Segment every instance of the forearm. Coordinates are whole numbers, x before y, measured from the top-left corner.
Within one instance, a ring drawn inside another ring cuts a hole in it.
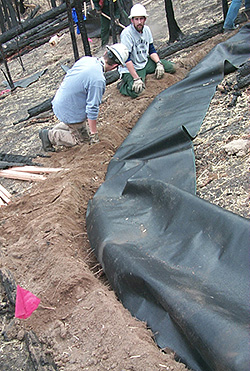
[[[156,63],[160,61],[160,59],[157,53],[152,53],[150,56],[151,59]]]
[[[129,72],[133,78],[134,79],[135,79],[139,77],[135,69],[132,61],[128,61],[126,64],[126,68],[127,67]]]
[[[97,120],[93,120],[88,118],[88,123],[91,134],[93,134],[97,132],[96,123],[97,125]]]

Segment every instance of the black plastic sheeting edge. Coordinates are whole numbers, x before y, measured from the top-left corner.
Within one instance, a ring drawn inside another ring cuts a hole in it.
[[[233,37],[215,47],[189,74],[186,78],[159,94],[139,120],[110,162],[105,181],[89,203],[87,213],[87,227],[90,243],[114,290],[123,304],[134,316],[143,321],[151,328],[159,347],[172,349],[180,360],[194,370],[246,371],[250,369],[249,326],[249,277],[249,220],[200,199],[196,195],[194,155],[192,139],[197,135],[217,86],[223,78],[225,71],[234,70],[250,58],[250,24],[247,24]]]

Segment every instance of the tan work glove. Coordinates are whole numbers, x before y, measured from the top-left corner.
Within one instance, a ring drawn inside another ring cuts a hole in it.
[[[145,88],[145,84],[144,83],[140,77],[139,77],[135,79],[134,80],[134,84],[133,82],[132,89],[133,91],[138,94],[142,92]]]
[[[155,74],[156,78],[157,79],[161,79],[163,77],[164,73],[165,72],[164,67],[161,61],[158,61],[156,64]]]

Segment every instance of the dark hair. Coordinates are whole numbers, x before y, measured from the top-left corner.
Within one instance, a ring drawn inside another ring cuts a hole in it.
[[[108,65],[112,65],[116,64],[120,65],[122,63],[119,60],[111,50],[107,50],[104,55],[104,59],[105,59]]]

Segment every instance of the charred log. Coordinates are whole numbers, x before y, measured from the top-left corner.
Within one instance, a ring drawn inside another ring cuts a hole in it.
[[[30,117],[32,117],[47,111],[53,108],[51,103],[53,98],[49,98],[40,104],[33,107],[29,109],[28,108],[28,113]]]
[[[28,156],[18,155],[2,153],[0,151],[0,161],[3,161],[17,163],[21,163],[24,165],[35,165],[39,166],[39,164],[34,164],[32,161],[33,157],[32,156]],[[0,276],[1,280],[3,279],[1,275]],[[0,272],[1,274],[1,270]]]
[[[66,10],[66,6],[67,5],[63,4],[58,7],[51,10],[33,19],[29,20],[28,20],[4,33],[0,36],[0,43],[4,44],[4,43],[21,34],[51,19],[53,19],[57,16],[65,12]]]
[[[28,109],[28,115],[26,118],[22,119],[17,122],[13,123],[13,125],[16,125],[22,122],[26,121],[35,116],[37,116],[52,109],[52,104],[51,104],[53,97],[52,97],[37,105]]]
[[[3,49],[5,57],[9,57],[13,55],[20,50],[20,53],[25,46],[29,46],[31,50],[31,46],[35,41],[46,38],[43,42],[38,45],[40,45],[48,41],[50,37],[58,32],[63,29],[68,27],[68,20],[66,16],[62,16],[57,18],[53,22],[41,24],[36,27],[20,35],[17,39],[13,39],[7,43],[3,45]],[[18,40],[18,45],[17,43]]]
[[[6,295],[6,301],[8,302],[9,308],[10,314],[11,312],[14,317],[15,304],[16,298],[16,284],[14,280],[10,271],[3,268],[3,269],[0,270],[0,282],[3,288]]]
[[[30,359],[34,370],[42,370],[47,371],[58,370],[58,369],[52,358],[47,354],[44,352],[42,344],[39,340],[35,333],[32,331],[30,331],[25,333],[25,343],[27,347],[29,354]]]
[[[173,44],[169,45],[170,46],[160,48],[158,51],[160,58],[164,58],[181,50],[189,47],[198,43],[206,40],[213,37],[218,34],[223,32],[223,22],[219,22],[202,30],[198,33],[189,35],[186,35],[182,40],[178,41]],[[238,19],[239,23],[245,22],[246,21],[246,17],[243,12],[242,14],[239,14]]]
[[[234,87],[237,89],[241,89],[250,85],[250,73],[249,75],[242,77],[243,76],[239,77],[238,77],[236,86]]]

